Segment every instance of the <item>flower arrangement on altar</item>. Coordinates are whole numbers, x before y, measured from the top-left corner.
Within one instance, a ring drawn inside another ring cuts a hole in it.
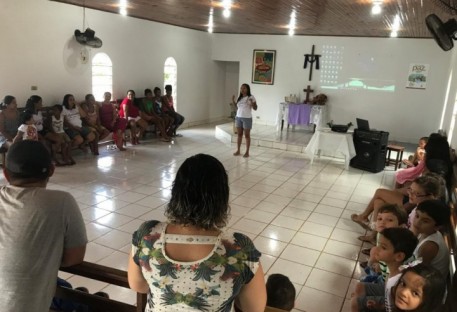
[[[312,104],[317,105],[325,105],[328,99],[328,97],[324,94],[319,94],[315,96],[314,96],[311,102]]]

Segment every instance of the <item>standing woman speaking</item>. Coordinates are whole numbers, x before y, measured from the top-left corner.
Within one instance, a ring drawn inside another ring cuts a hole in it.
[[[246,142],[246,151],[243,157],[247,158],[249,155],[250,144],[251,142],[250,133],[252,126],[252,109],[257,110],[257,105],[255,97],[251,95],[250,88],[249,84],[242,84],[240,90],[240,95],[235,103],[235,95],[232,96],[232,103],[237,105],[237,110],[235,122],[236,122],[237,134],[237,151],[232,155],[236,156],[240,155],[240,149],[242,141],[243,131],[245,136]]]

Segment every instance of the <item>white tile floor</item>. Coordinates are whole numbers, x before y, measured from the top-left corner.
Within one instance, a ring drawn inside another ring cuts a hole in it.
[[[75,156],[78,165],[71,167],[58,167],[49,184],[49,188],[68,191],[74,195],[79,204],[86,223],[89,241],[85,260],[126,270],[131,235],[144,220],[154,219],[165,220],[164,209],[170,197],[170,190],[174,176],[181,163],[189,156],[199,153],[211,154],[221,161],[228,172],[231,188],[231,206],[232,218],[228,226],[246,234],[254,240],[256,246],[263,254],[262,261],[266,274],[281,273],[290,277],[297,289],[296,311],[318,312],[333,311],[349,311],[349,298],[356,278],[360,276],[358,261],[362,243],[356,239],[363,231],[349,219],[351,214],[363,210],[374,190],[381,186],[392,187],[393,169],[375,174],[351,168],[346,172],[342,159],[322,158],[316,159],[311,167],[304,153],[253,146],[250,159],[232,156],[234,145],[216,139],[214,124],[181,130],[182,136],[169,145],[153,138],[123,152],[101,149],[101,155],[97,157],[79,154]],[[84,285],[92,292],[102,290],[108,292],[112,298],[131,303],[136,301],[133,291],[62,273],[75,287]],[[287,137],[293,137],[293,145],[302,140],[305,145],[311,134],[305,132],[300,139],[298,134],[284,134],[278,144],[283,147],[288,145]],[[259,141],[277,140],[274,128],[270,128]]]

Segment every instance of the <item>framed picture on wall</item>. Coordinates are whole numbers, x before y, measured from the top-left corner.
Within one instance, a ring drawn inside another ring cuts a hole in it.
[[[270,85],[274,85],[275,62],[276,56],[276,50],[254,50],[253,55],[252,83],[259,84]]]

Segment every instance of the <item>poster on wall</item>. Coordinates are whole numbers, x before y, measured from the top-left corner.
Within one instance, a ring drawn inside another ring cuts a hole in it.
[[[252,83],[270,85],[274,84],[275,61],[276,55],[276,50],[254,50],[253,57]]]
[[[406,88],[421,89],[425,89],[426,87],[427,78],[429,69],[429,64],[410,64],[407,84]]]

